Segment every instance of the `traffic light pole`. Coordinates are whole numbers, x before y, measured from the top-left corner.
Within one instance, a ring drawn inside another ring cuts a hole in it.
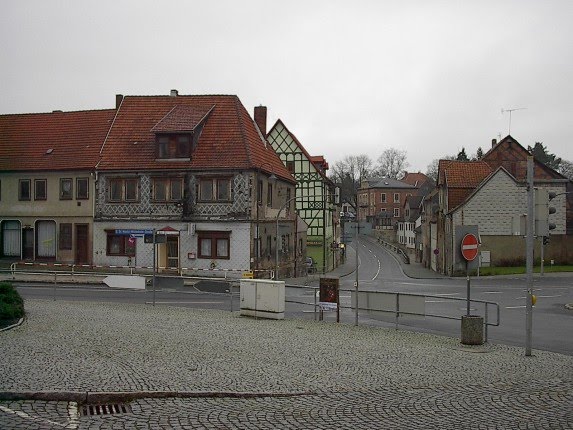
[[[526,238],[526,281],[527,285],[526,304],[526,329],[525,352],[525,356],[531,356],[532,342],[532,299],[533,277],[533,262],[534,240],[534,197],[533,156],[528,156],[527,161],[527,215]]]

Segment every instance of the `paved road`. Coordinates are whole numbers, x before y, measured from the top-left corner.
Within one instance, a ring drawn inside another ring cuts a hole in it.
[[[526,429],[568,429],[573,427],[573,357],[536,350],[533,357],[525,357],[522,349],[499,345],[462,347],[457,339],[381,328],[290,319],[282,321],[255,320],[224,311],[132,304],[91,303],[28,299],[27,306],[28,317],[21,327],[0,333],[0,397],[34,398],[34,393],[60,394],[60,401],[34,400],[0,400],[0,429],[110,429],[114,428],[201,429],[370,429],[389,428],[412,429]],[[127,413],[105,416],[79,416],[77,395],[117,392],[135,395]]]
[[[359,245],[359,286],[361,290],[386,291],[421,294],[437,295],[426,300],[426,312],[457,317],[466,313],[466,303],[462,301],[451,302],[450,298],[466,298],[466,290],[467,284],[464,278],[448,278],[436,275],[424,269],[400,265],[392,253],[369,237],[361,237]],[[533,312],[533,338],[535,347],[551,351],[573,355],[573,338],[570,333],[573,322],[573,311],[566,309],[564,304],[573,303],[573,274],[548,274],[543,277],[536,275],[534,279],[534,293],[539,298]],[[471,299],[500,303],[500,314],[501,326],[491,327],[488,334],[491,341],[520,346],[525,344],[525,275],[504,277],[475,277],[471,279]],[[402,324],[413,329],[459,337],[460,325],[459,321],[427,318],[423,320],[417,319],[403,319]],[[351,288],[355,280],[355,272],[341,278],[341,284],[346,288]],[[404,274],[403,270],[414,272],[413,276],[432,276],[436,279],[414,279]],[[472,313],[485,314],[483,305],[472,304]],[[393,317],[371,317],[390,323],[394,322]],[[489,317],[495,319],[494,307],[489,307]]]

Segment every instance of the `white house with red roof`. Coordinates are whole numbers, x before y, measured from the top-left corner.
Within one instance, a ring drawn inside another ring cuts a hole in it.
[[[296,215],[290,211],[284,211],[279,215],[281,229],[278,235],[276,229],[277,214],[289,195],[294,195],[295,181],[249,115],[236,95],[180,95],[174,89],[169,96],[117,96],[117,111],[108,134],[102,144],[96,168],[97,179],[94,224],[94,261],[101,265],[124,265],[149,267],[153,265],[153,247],[149,242],[149,232],[155,230],[162,239],[158,249],[157,264],[161,270],[182,273],[209,271],[216,273],[253,271],[258,277],[270,277],[275,267],[276,241],[278,236],[281,259],[289,260],[289,255],[296,253]],[[293,267],[289,267],[283,274],[292,275]]]

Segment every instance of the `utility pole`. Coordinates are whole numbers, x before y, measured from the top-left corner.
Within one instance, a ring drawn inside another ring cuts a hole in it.
[[[526,303],[526,331],[525,356],[531,356],[532,342],[532,300],[533,278],[533,262],[534,240],[534,227],[535,223],[534,216],[534,178],[533,171],[534,169],[533,156],[528,156],[527,161],[527,218],[526,233],[526,282],[527,286]]]

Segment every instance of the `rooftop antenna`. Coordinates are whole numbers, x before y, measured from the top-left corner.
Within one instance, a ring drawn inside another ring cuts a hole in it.
[[[511,121],[512,113],[513,111],[524,110],[528,108],[519,108],[503,109],[502,107],[501,112],[503,115],[505,112],[509,112],[509,122],[508,135],[512,134],[511,133]]]

